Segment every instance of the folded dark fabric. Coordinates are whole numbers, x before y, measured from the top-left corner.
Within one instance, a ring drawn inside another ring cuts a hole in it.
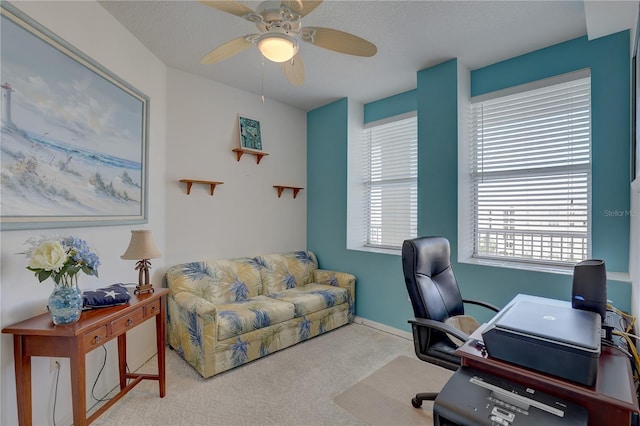
[[[131,297],[127,288],[122,284],[114,284],[104,288],[100,288],[93,290],[83,291],[83,309],[89,309],[113,306],[127,303]]]

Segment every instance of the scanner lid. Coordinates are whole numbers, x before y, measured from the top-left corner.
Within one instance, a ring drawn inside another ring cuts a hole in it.
[[[552,342],[574,347],[592,352],[600,352],[601,330],[601,316],[595,312],[577,309],[567,306],[556,305],[533,301],[522,300],[515,303],[495,321],[494,326],[499,329]]]

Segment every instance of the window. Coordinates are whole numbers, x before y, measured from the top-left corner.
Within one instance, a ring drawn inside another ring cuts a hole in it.
[[[365,227],[364,246],[369,247],[396,250],[401,248],[402,242],[406,239],[417,237],[417,119],[414,113],[410,117],[382,123],[378,122],[368,126],[364,129],[362,142],[365,161],[363,177],[364,189],[364,219]]]
[[[536,83],[534,87],[519,88],[506,95],[502,93],[471,100],[471,187],[473,258],[492,259],[557,266],[569,266],[590,256],[591,148],[590,76],[587,70]]]

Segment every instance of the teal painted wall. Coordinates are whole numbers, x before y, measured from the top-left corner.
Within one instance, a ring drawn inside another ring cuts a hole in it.
[[[631,95],[629,46],[630,40],[628,30],[591,41],[584,37],[572,40],[473,71],[471,75],[471,94],[474,96],[512,86],[586,68],[591,68],[592,98],[592,257],[606,260],[607,271],[628,272],[629,253],[630,223],[628,215],[616,216],[613,212],[628,212],[630,208],[630,115]],[[459,280],[465,284],[479,278],[484,282],[494,282],[489,291],[492,296],[503,288],[505,295],[511,288],[520,292],[564,299],[569,299],[571,291],[571,276],[528,272],[458,264],[456,269]],[[628,312],[631,308],[631,284],[609,280],[607,287],[608,298],[619,308]],[[470,291],[482,295],[481,287],[474,286]]]
[[[591,67],[592,95],[592,152],[593,160],[592,205],[592,225],[593,257],[606,260],[607,271],[628,272],[629,218],[627,214],[618,215],[614,212],[628,212],[630,208],[630,106],[631,98],[629,45],[630,41],[628,30],[619,33],[590,41],[583,37],[496,64],[472,72],[471,83],[472,96],[556,75]]]
[[[346,243],[346,219],[347,139],[347,98],[314,110],[308,114],[307,127],[307,138],[317,142],[308,143],[307,152],[307,223],[312,225],[307,227],[307,240],[314,243],[307,247],[319,247],[317,255],[344,250]]]
[[[364,108],[364,122],[366,123],[405,113],[417,110],[417,103],[416,90],[412,90],[405,92],[366,104]]]
[[[614,216],[611,211],[629,211],[630,84],[629,35],[625,32],[589,42],[583,37],[473,71],[471,77],[471,91],[475,95],[587,67],[592,68],[593,174],[593,256],[606,259],[608,271],[628,272],[629,217]],[[486,300],[502,307],[518,292],[569,300],[571,291],[571,276],[457,263],[457,60],[452,60],[418,72],[417,89],[365,105],[365,121],[373,121],[417,108],[419,140],[419,235],[444,235],[451,240],[453,266],[465,297]],[[317,254],[321,267],[352,272],[357,276],[356,293],[356,315],[404,330],[410,329],[406,321],[413,315],[403,281],[400,256],[346,250],[346,234],[348,99],[343,99],[309,112],[307,116],[308,142],[308,211],[307,240],[309,249]],[[631,284],[609,281],[608,296],[619,309],[630,311]],[[471,306],[468,312],[484,320],[489,315]]]
[[[412,314],[403,281],[398,279],[402,274],[399,256],[359,252],[346,249],[347,165],[347,142],[348,102],[345,98],[309,112],[307,116],[307,136],[308,140],[307,155],[307,204],[307,245],[317,256],[321,268],[350,272],[357,276],[356,291],[356,314],[369,319],[403,329],[407,320]]]
[[[457,60],[452,60],[421,71],[417,74],[418,132],[418,235],[437,235],[446,236],[450,241],[453,254],[455,249],[457,238],[457,185],[458,141]]]

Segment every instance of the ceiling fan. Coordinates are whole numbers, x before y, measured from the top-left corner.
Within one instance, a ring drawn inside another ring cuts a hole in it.
[[[301,85],[305,78],[305,69],[299,50],[299,40],[333,51],[356,56],[369,57],[375,55],[377,51],[376,46],[368,41],[349,33],[324,27],[302,27],[301,19],[319,6],[323,0],[311,1],[298,0],[284,1],[265,1],[259,4],[255,11],[245,5],[235,1],[217,1],[197,0],[201,3],[242,18],[254,23],[261,33],[247,35],[233,39],[217,47],[202,58],[201,64],[212,64],[222,61],[243,51],[255,44],[264,57],[274,62],[280,63],[282,71],[289,82],[294,85]]]

